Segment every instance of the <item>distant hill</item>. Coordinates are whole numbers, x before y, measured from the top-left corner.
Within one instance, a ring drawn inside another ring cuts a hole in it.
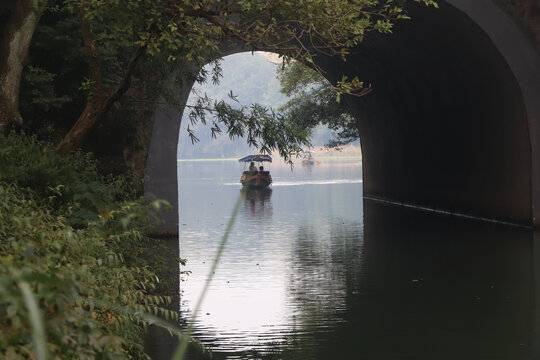
[[[256,103],[276,109],[287,101],[287,97],[279,91],[280,85],[277,76],[277,69],[279,65],[271,61],[271,55],[256,52],[252,53],[240,53],[225,57],[222,64],[223,76],[219,85],[208,84],[198,85],[194,87],[201,93],[206,93],[211,98],[218,100],[227,100],[230,91],[237,96],[240,104],[245,105]],[[179,139],[178,158],[182,159],[203,158],[222,158],[239,157],[258,150],[250,149],[243,139],[232,141],[225,135],[218,136],[217,139],[212,139],[209,127],[199,124],[193,127],[196,131],[196,135],[200,141],[192,145],[186,130],[189,121],[185,113],[183,118]],[[325,128],[319,128],[314,131],[313,144],[317,146],[324,145],[331,136],[331,131]],[[193,101],[190,95],[188,103]]]

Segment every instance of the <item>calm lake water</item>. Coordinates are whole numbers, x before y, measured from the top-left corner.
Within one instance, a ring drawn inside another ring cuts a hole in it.
[[[270,190],[241,193],[238,181],[244,166],[234,161],[211,161],[179,162],[180,254],[189,261],[184,269],[191,272],[182,283],[181,313],[187,320],[200,293],[236,200],[241,197],[240,211],[215,275],[196,321],[194,336],[212,349],[216,359],[453,359],[499,359],[503,360],[540,359],[540,288],[540,242],[532,231],[460,220],[386,206],[363,200],[361,165],[358,159],[324,160],[319,165],[308,167],[297,164],[293,172],[287,165],[273,164],[267,167],[273,175],[274,183]]]

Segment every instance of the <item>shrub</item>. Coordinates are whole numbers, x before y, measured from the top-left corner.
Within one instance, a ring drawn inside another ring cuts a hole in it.
[[[151,240],[143,234],[148,221],[143,201],[131,199],[128,182],[123,178],[106,179],[99,175],[90,156],[79,153],[69,160],[57,156],[51,146],[39,143],[35,138],[12,134],[0,137],[0,353],[9,359],[33,358],[45,353],[56,359],[80,359],[145,358],[142,336],[149,314],[167,319],[178,315],[164,308],[171,300],[153,293],[157,282],[155,273],[141,255]]]
[[[107,178],[101,175],[97,170],[96,162],[90,154],[77,152],[68,158],[58,155],[52,145],[38,141],[35,136],[28,136],[12,132],[8,135],[0,135],[0,181],[15,184],[22,188],[30,189],[35,195],[35,199],[41,204],[47,206],[53,211],[62,213],[68,220],[71,225],[79,228],[85,226],[89,222],[98,220],[100,216],[106,216],[116,202],[134,199],[133,180],[128,175]]]

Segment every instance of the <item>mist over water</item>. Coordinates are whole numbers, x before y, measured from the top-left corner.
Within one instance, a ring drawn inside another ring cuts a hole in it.
[[[274,185],[266,191],[253,191],[241,194],[238,182],[242,169],[238,163],[222,161],[210,162],[179,162],[180,256],[189,260],[185,269],[192,272],[182,283],[181,311],[184,318],[188,318],[202,287],[237,196],[242,196],[240,213],[195,325],[195,336],[212,349],[218,359],[457,359],[540,359],[540,316],[538,310],[539,242],[531,231],[454,219],[379,205],[362,199],[361,167],[357,160],[331,160],[312,167],[296,166],[292,172],[289,167],[275,164],[268,167],[274,179]]]

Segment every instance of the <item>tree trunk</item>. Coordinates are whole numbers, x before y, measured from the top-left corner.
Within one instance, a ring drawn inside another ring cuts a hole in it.
[[[83,39],[88,58],[89,65],[90,95],[87,101],[85,108],[74,125],[64,137],[57,147],[57,151],[63,155],[68,155],[82,145],[85,139],[90,133],[103,119],[114,103],[130,88],[133,75],[138,61],[143,54],[146,46],[139,46],[130,59],[126,68],[122,79],[116,90],[111,93],[104,91],[102,87],[102,77],[101,66],[99,62],[99,53],[95,41],[92,27],[85,17],[83,10],[81,9],[80,17]]]
[[[88,101],[83,111],[74,125],[64,137],[57,147],[58,152],[63,155],[68,155],[79,147],[82,143],[85,137],[95,126],[101,119],[103,111],[102,111],[104,100],[102,97],[95,97]]]
[[[140,46],[132,56],[126,68],[123,78],[115,91],[109,94],[107,94],[102,91],[98,94],[94,94],[88,101],[84,110],[76,122],[57,147],[57,151],[63,155],[68,155],[82,145],[87,136],[103,119],[114,103],[130,88],[133,75],[138,61],[144,52],[146,46]],[[97,72],[91,70],[91,74]]]
[[[0,44],[0,125],[17,124],[22,126],[22,119],[18,110],[21,78],[25,60],[27,56],[31,40],[40,18],[45,8],[46,1],[42,0],[18,0],[13,9],[5,26],[3,35]]]

